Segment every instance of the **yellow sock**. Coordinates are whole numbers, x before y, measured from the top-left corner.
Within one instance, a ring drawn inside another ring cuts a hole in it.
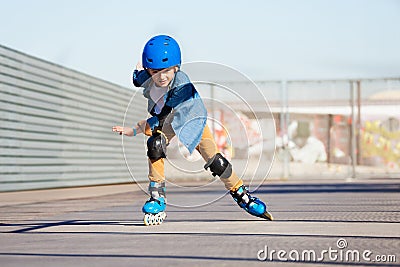
[[[240,179],[235,185],[236,186],[234,186],[229,190],[233,192],[234,192],[238,190],[240,186],[241,187],[243,184],[243,180]]]

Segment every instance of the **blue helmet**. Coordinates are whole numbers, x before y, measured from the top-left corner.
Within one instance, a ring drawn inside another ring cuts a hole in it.
[[[150,39],[146,44],[143,50],[142,57],[142,64],[144,68],[158,69],[162,69],[171,67],[176,65],[180,66],[181,62],[181,53],[180,48],[177,42],[172,37],[165,35],[159,35]]]

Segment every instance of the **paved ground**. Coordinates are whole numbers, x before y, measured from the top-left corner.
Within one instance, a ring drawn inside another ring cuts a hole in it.
[[[252,217],[241,211],[218,183],[197,187],[193,184],[170,186],[169,200],[174,206],[168,207],[168,217],[162,226],[143,227],[140,209],[146,198],[143,192],[132,185],[77,189],[36,191],[21,193],[0,193],[0,266],[195,266],[280,266],[291,265],[336,266],[340,265],[373,266],[387,266],[400,265],[400,180],[381,179],[348,182],[340,181],[322,181],[268,182],[259,188],[256,195],[267,201],[276,220],[269,222]],[[199,207],[183,208],[182,205]]]

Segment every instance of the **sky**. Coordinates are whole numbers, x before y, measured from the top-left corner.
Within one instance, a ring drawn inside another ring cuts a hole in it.
[[[146,1],[122,0],[111,1],[75,0],[64,1],[44,0],[0,0],[0,44],[11,48],[126,87],[131,87],[131,73],[140,58],[143,47],[147,40],[158,34],[167,34],[173,36],[180,43],[183,62],[204,61],[227,65],[240,71],[254,80],[295,80],[400,77],[400,0],[293,0],[215,1],[207,0],[198,1],[150,0]]]

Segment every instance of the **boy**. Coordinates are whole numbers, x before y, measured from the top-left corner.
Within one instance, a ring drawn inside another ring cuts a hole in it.
[[[159,35],[150,39],[144,47],[142,55],[142,64],[138,64],[133,74],[133,84],[137,87],[144,87],[143,94],[148,100],[148,112],[153,116],[148,119],[141,121],[133,128],[118,126],[113,126],[113,131],[129,136],[134,136],[140,132],[150,136],[147,142],[147,152],[149,167],[149,191],[150,197],[143,206],[142,210],[145,214],[144,223],[148,225],[161,224],[166,216],[165,212],[166,204],[164,167],[164,158],[166,158],[166,150],[169,140],[177,135],[180,142],[184,144],[191,154],[197,148],[206,163],[204,168],[210,170],[213,176],[218,176],[239,206],[252,215],[272,221],[272,215],[267,211],[266,206],[260,199],[251,196],[241,180],[233,170],[230,162],[221,154],[217,150],[215,142],[207,123],[207,111],[198,93],[186,74],[180,70],[181,60],[181,53],[179,45],[172,37],[165,35]]]

